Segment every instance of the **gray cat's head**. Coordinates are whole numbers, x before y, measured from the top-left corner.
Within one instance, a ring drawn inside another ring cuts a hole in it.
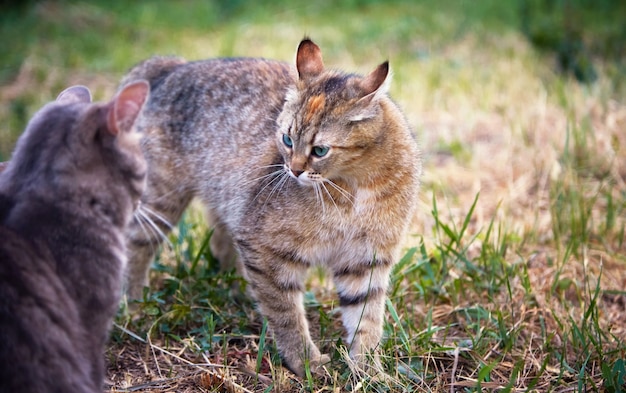
[[[387,93],[389,77],[389,67],[387,62],[383,63],[366,77],[324,69],[320,48],[310,40],[306,39],[299,44],[296,59],[298,79],[295,87],[287,93],[286,100],[281,114],[278,119],[278,131],[276,135],[276,142],[284,161],[285,171],[303,185],[314,185],[321,182],[343,180],[350,183],[361,176],[367,176],[363,163],[364,156],[380,139],[383,131],[380,101]]]
[[[14,154],[7,168],[0,177],[0,185],[3,190],[17,199],[21,195],[35,195],[52,200],[80,203],[82,207],[106,210],[119,205],[123,213],[127,213],[138,200],[145,186],[146,163],[141,151],[139,133],[134,130],[133,125],[148,96],[149,86],[145,81],[131,84],[118,93],[114,99],[107,103],[92,103],[89,90],[82,86],[71,87],[62,92],[55,101],[44,106],[30,121],[25,131],[18,141]],[[113,215],[123,220],[129,219],[128,214]]]

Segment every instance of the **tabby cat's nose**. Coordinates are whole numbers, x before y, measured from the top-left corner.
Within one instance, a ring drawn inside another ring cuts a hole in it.
[[[291,171],[295,177],[298,177],[305,171],[301,170],[297,170],[291,169]]]

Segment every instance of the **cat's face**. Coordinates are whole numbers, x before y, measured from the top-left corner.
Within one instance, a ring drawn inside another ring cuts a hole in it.
[[[278,128],[276,135],[276,142],[284,163],[284,170],[301,185],[313,187],[316,183],[333,182],[340,180],[348,183],[360,176],[367,176],[366,154],[381,138],[382,127],[381,108],[376,96],[387,75],[388,70],[387,63],[383,64],[368,76],[347,75],[336,72],[324,70],[318,47],[306,47],[314,44],[310,42],[300,46],[298,53],[298,69],[300,77],[293,89],[288,92],[282,113],[277,120]]]
[[[141,151],[139,135],[132,126],[147,96],[148,86],[144,84],[121,91],[115,99],[108,103],[92,103],[90,93],[85,87],[75,86],[61,93],[57,100],[45,106],[34,116],[20,140],[6,173],[22,189],[37,188],[63,198],[83,195],[91,200],[91,204],[105,205],[118,198],[131,198],[133,205],[138,200],[145,186],[146,162]]]
[[[375,127],[376,118],[363,119],[359,114],[362,107],[358,102],[358,97],[352,97],[350,92],[352,80],[335,80],[331,77],[313,86],[304,86],[289,93],[282,113],[279,119],[279,130],[276,136],[276,142],[283,158],[285,171],[303,185],[310,185],[319,182],[354,176],[354,172],[364,165],[358,159],[373,141],[373,134],[369,128]]]

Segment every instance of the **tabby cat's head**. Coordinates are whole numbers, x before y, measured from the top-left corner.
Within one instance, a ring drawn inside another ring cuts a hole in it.
[[[83,195],[89,202],[87,207],[108,206],[117,198],[129,198],[135,205],[145,186],[146,163],[141,151],[139,134],[134,130],[133,125],[148,95],[149,85],[142,80],[126,87],[109,103],[92,103],[89,90],[82,86],[71,87],[62,92],[55,101],[44,106],[30,121],[26,130],[18,141],[14,154],[0,181],[4,189],[15,195],[22,193],[48,194],[53,198],[78,198]]]
[[[307,38],[300,43],[297,51],[296,62],[298,78],[295,88],[289,91],[281,114],[278,119],[277,143],[283,159],[286,172],[303,185],[312,185],[316,183],[341,179],[349,182],[356,177],[367,175],[362,173],[365,166],[362,159],[367,152],[381,140],[383,131],[380,98],[386,96],[388,85],[389,67],[387,62],[381,64],[366,77],[324,69],[320,48]]]

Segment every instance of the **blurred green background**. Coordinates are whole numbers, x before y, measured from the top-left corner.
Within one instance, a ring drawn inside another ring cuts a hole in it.
[[[620,95],[626,71],[626,1],[620,0],[466,0],[424,0],[402,1],[348,0],[338,1],[322,0],[314,2],[297,0],[257,2],[212,0],[144,1],[103,0],[83,1],[5,1],[0,2],[0,75],[1,103],[0,159],[6,159],[15,140],[36,108],[74,80],[90,85],[97,99],[111,91],[111,81],[118,80],[130,66],[154,54],[174,54],[194,59],[215,56],[264,56],[290,61],[293,48],[302,36],[309,34],[323,47],[326,58],[342,59],[348,55],[347,63],[368,63],[390,58],[392,66],[408,62],[426,62],[442,53],[450,43],[463,40],[469,33],[478,40],[493,41],[512,31],[518,32],[528,39],[555,69],[584,83],[592,83],[598,78],[597,61],[601,62],[608,77],[613,79]],[[461,63],[450,66],[462,67]]]

